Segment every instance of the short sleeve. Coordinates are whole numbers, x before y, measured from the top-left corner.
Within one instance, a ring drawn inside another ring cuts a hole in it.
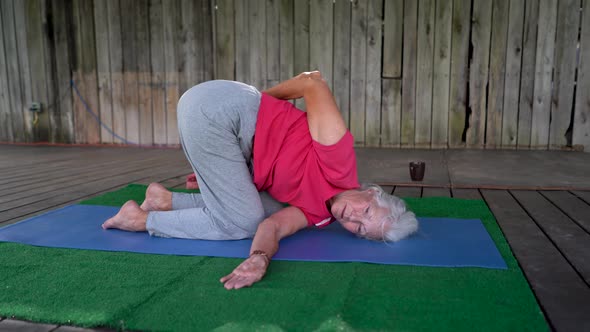
[[[332,145],[323,145],[319,142],[313,141],[313,146],[317,159],[319,165],[326,179],[332,184],[338,187],[345,188],[353,188],[358,187],[357,171],[355,151],[353,146],[354,138],[348,130],[343,137],[336,143]]]

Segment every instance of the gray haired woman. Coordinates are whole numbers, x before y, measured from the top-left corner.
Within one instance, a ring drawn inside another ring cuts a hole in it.
[[[188,90],[179,101],[178,110],[179,133],[184,152],[197,177],[201,194],[172,193],[155,182],[148,187],[145,200],[141,206],[132,201],[127,202],[118,213],[103,224],[103,229],[114,228],[130,231],[147,231],[154,236],[214,240],[253,238],[249,257],[229,274],[220,280],[228,290],[249,286],[262,279],[273,255],[277,252],[281,239],[307,227],[324,227],[337,219],[347,230],[361,237],[382,241],[397,241],[415,232],[419,226],[414,214],[407,210],[403,200],[386,193],[377,185],[360,186],[358,181],[353,137],[347,129],[329,88],[318,71],[303,73],[263,92],[243,83],[219,80],[202,83]],[[303,97],[308,111],[302,112],[287,101]]]

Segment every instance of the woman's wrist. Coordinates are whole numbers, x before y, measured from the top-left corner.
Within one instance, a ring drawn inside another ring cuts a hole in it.
[[[264,262],[266,268],[270,263],[270,259],[266,253],[267,252],[265,252],[261,250],[255,250],[250,254],[249,259],[251,259],[254,261]]]

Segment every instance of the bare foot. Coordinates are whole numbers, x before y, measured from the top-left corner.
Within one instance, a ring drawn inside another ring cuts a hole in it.
[[[146,231],[147,212],[141,209],[137,203],[133,201],[128,201],[123,205],[118,213],[113,217],[107,220],[102,226],[103,229],[115,228],[127,231]]]
[[[168,211],[172,209],[172,193],[159,183],[151,183],[148,187],[146,191],[146,197],[144,201],[140,207],[145,211]]]

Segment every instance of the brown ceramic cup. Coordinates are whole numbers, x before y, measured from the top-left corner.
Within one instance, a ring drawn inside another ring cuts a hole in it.
[[[410,174],[412,181],[422,181],[424,177],[425,171],[425,166],[426,168],[425,162],[421,161],[417,161],[413,162],[410,162],[409,165]]]

